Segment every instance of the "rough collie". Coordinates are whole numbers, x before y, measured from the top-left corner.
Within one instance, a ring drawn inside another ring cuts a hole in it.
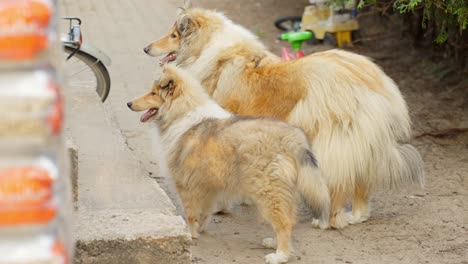
[[[145,52],[152,56],[166,55],[160,62],[175,64],[183,68],[200,81],[210,96],[225,109],[238,115],[269,116],[282,119],[305,130],[312,144],[323,174],[327,181],[332,201],[330,224],[336,228],[365,221],[370,217],[369,197],[377,187],[394,188],[411,183],[424,184],[423,162],[417,150],[413,146],[403,143],[410,138],[410,120],[406,104],[397,86],[379,67],[364,56],[340,50],[332,50],[313,54],[297,60],[282,62],[279,57],[269,52],[253,33],[234,23],[219,12],[196,8],[186,8],[181,11],[169,33],[146,47]],[[345,213],[344,208],[351,201],[353,205],[351,213]]]
[[[168,167],[183,205],[192,237],[197,238],[206,225],[216,203],[219,198],[227,193],[236,196],[245,197],[255,204],[263,218],[271,224],[276,233],[277,251],[264,257],[267,263],[282,263],[287,261],[291,250],[291,230],[296,220],[296,197],[300,194],[316,213],[323,228],[328,226],[330,199],[327,186],[318,168],[307,137],[303,131],[282,121],[270,118],[257,118],[236,116],[225,110],[212,100],[199,83],[187,73],[172,66],[167,66],[159,80],[155,82],[150,92],[128,103],[129,108],[135,111],[148,110],[141,118],[142,123],[153,119],[160,130]],[[272,239],[264,239],[264,245],[273,246]]]

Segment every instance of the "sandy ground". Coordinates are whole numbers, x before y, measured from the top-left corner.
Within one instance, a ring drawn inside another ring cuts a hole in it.
[[[407,190],[391,193],[383,190],[375,194],[372,200],[373,213],[368,222],[343,229],[322,231],[311,228],[309,213],[304,210],[299,224],[295,227],[293,244],[295,251],[290,263],[468,263],[468,215],[467,208],[468,170],[468,133],[438,138],[428,135],[413,140],[425,160],[427,182],[425,190]],[[113,86],[106,106],[113,115],[127,141],[128,146],[162,186],[167,187],[166,181],[158,176],[157,167],[150,154],[148,129],[141,126],[136,115],[125,108],[125,102],[146,90],[154,79],[154,71],[159,69],[154,60],[143,54],[142,49],[148,42],[159,37],[172,23],[176,1],[155,0],[143,9],[141,0],[100,1],[86,0],[63,0],[66,15],[81,15],[85,22],[85,36],[98,47],[106,48],[113,60],[111,71]],[[440,64],[429,61],[426,53],[413,51],[400,39],[393,29],[398,26],[387,21],[369,23],[362,30],[365,36],[383,31],[388,32],[393,38],[383,37],[354,48],[356,52],[372,57],[399,85],[408,103],[414,125],[414,134],[419,135],[454,128],[468,127],[468,83],[456,83],[438,80],[433,73],[444,69]],[[274,235],[271,228],[258,222],[254,208],[240,206],[231,214],[214,217],[206,232],[193,244],[193,263],[209,264],[241,263],[245,264],[262,263],[264,255],[273,251],[261,247],[261,239]],[[273,20],[280,16],[301,14],[307,0],[264,0],[258,1],[244,0],[230,1],[208,0],[194,0],[195,5],[222,10],[236,22],[255,32],[272,51],[279,54],[280,47],[287,44],[275,40],[279,32],[273,27]],[[329,48],[322,46],[304,46],[306,53]]]
[[[366,223],[350,226],[342,230],[320,230],[312,229],[307,211],[302,212],[301,220],[295,228],[293,235],[294,253],[290,263],[468,263],[468,211],[467,207],[468,169],[468,134],[455,134],[440,137],[425,135],[411,141],[420,151],[425,162],[427,182],[424,190],[410,188],[396,192],[380,191],[373,196],[372,203],[373,212],[371,217]],[[398,84],[408,103],[414,125],[414,136],[453,128],[468,127],[468,82],[448,84],[435,78],[433,69],[438,65],[428,60],[423,52],[409,50],[397,45],[398,39],[388,39],[383,43],[369,43],[352,49],[357,52],[372,57]],[[262,263],[264,255],[273,251],[263,248],[260,241],[264,238],[273,236],[273,232],[269,226],[261,224],[254,209],[247,206],[238,206],[232,214],[215,216],[204,234],[193,243],[193,263],[217,264],[222,263]],[[267,46],[277,53],[284,44],[275,40],[278,33],[272,22],[277,16],[301,14],[304,6],[304,1],[225,1],[204,0],[195,2],[199,6],[218,9],[224,12],[235,21],[245,26],[260,36]],[[314,47],[306,46],[305,51],[310,52],[328,48],[322,46]],[[362,31],[371,32],[370,26]]]

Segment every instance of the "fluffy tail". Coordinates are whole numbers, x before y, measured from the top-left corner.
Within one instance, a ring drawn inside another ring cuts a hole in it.
[[[424,165],[423,161],[419,153],[415,147],[408,144],[398,145],[383,153],[383,160],[376,162],[375,166],[377,166],[377,172],[381,174],[381,187],[392,189],[397,189],[410,184],[416,184],[423,188],[424,185],[425,177],[423,165]]]
[[[327,185],[325,180],[322,176],[314,155],[307,149],[301,158],[301,162],[299,165],[299,170],[297,184],[298,189],[305,199],[306,203],[310,206],[314,214],[318,218],[319,222],[318,225],[323,229],[327,228],[329,225],[328,221],[330,212],[330,197]]]

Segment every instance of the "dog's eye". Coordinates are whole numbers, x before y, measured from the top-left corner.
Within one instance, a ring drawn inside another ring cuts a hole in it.
[[[177,37],[176,34],[172,33],[174,34],[171,34],[171,38],[176,38]]]
[[[150,96],[153,96],[157,94],[154,92],[149,93],[152,95]]]

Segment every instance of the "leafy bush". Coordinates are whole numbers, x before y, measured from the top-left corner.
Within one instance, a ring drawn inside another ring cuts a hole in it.
[[[401,13],[413,12],[417,8],[423,8],[423,22],[422,27],[426,29],[429,22],[434,21],[438,35],[435,41],[439,44],[445,43],[450,37],[455,37],[462,34],[462,31],[466,29],[468,24],[468,2],[461,0],[395,0],[394,7]]]
[[[422,12],[422,22],[421,27],[426,30],[432,30],[436,32],[435,42],[438,44],[442,44],[447,42],[451,45],[463,50],[468,47],[468,43],[466,41],[466,36],[463,35],[468,25],[468,0],[330,0],[330,3],[342,7],[352,1],[359,9],[366,5],[382,4],[389,5],[393,5],[393,8],[402,14],[414,14],[417,12]]]

